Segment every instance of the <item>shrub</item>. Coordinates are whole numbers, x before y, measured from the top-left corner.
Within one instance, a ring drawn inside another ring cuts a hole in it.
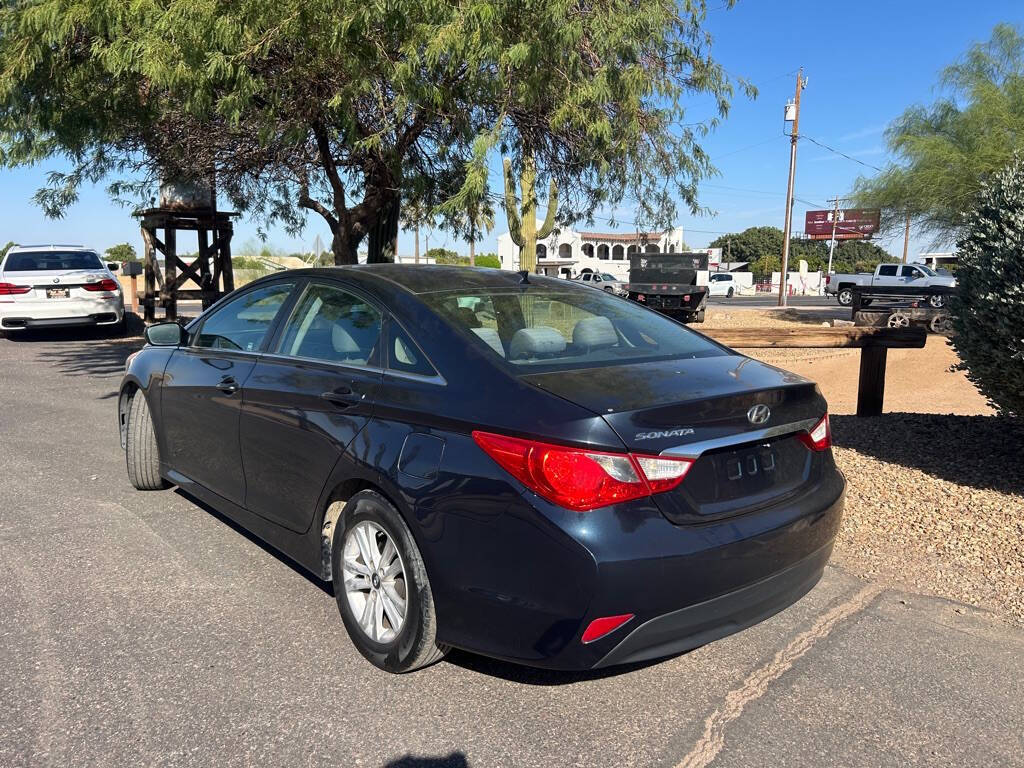
[[[497,255],[493,253],[483,253],[475,256],[475,265],[478,267],[501,268],[501,264]]]
[[[1024,416],[1024,155],[1018,154],[1006,168],[992,177],[979,196],[975,209],[967,215],[963,235],[958,243],[957,292],[950,303],[954,332],[952,342],[970,379],[1000,412]]]

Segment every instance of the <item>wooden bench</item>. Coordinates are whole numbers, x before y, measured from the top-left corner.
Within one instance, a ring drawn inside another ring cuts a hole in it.
[[[926,329],[918,327],[899,328],[877,327],[809,327],[805,328],[739,328],[709,329],[700,331],[719,343],[735,348],[861,348],[857,409],[857,416],[876,416],[882,413],[884,395],[887,348],[924,348],[927,336]]]

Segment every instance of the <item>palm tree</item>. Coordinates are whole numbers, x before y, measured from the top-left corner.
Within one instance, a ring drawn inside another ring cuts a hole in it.
[[[467,238],[469,245],[469,256],[470,266],[475,266],[475,240],[481,234],[486,234],[493,228],[495,221],[494,211],[489,198],[483,197],[468,206],[465,215]]]

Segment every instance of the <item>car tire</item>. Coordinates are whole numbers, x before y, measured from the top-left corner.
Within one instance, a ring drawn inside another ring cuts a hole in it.
[[[130,403],[125,448],[128,477],[133,486],[139,490],[161,490],[170,486],[161,476],[159,468],[159,450],[151,415],[144,394],[140,391],[135,394]]]
[[[837,294],[837,300],[840,305],[845,306],[850,306],[853,301],[853,290],[847,287],[839,290]]]
[[[698,311],[693,315],[693,321],[697,323],[703,323],[705,320],[705,310],[702,309]]]
[[[380,669],[393,673],[409,672],[429,665],[441,659],[450,650],[436,641],[437,621],[432,592],[423,559],[408,527],[396,508],[383,495],[366,489],[349,498],[335,528],[332,549],[332,570],[336,600],[344,624],[352,642],[364,657]],[[387,590],[387,580],[379,577],[389,570],[388,564],[378,560],[376,568],[370,567],[371,576],[354,570],[367,565],[361,553],[366,544],[376,549],[369,556],[370,560],[388,553],[388,539],[394,546],[398,562],[402,579],[390,576],[391,590]],[[389,595],[404,592],[405,611],[396,633],[386,606],[397,607]],[[365,593],[363,615],[356,616],[356,607]],[[369,627],[364,628],[366,609],[374,613],[369,618]],[[359,537],[370,532],[374,534],[372,541]],[[385,620],[389,625],[379,631]],[[370,636],[380,631],[379,637]]]
[[[945,297],[940,294],[934,294],[929,297],[928,302],[930,307],[936,309],[940,309],[944,307],[945,303]]]
[[[734,295],[734,288],[730,287],[728,290],[727,294],[727,298],[732,298]]]
[[[607,286],[609,287],[604,287],[603,289],[605,292],[614,293],[615,289],[613,287]]]

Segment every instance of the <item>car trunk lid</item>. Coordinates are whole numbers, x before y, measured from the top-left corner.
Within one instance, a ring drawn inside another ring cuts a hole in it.
[[[811,428],[825,413],[825,402],[812,381],[740,355],[716,356],[530,375],[524,378],[541,388],[602,415],[631,452],[649,455],[667,454],[692,458],[695,462],[681,485],[673,491],[655,496],[660,508],[673,522],[714,519],[772,503],[799,490],[816,477],[816,459],[796,435]]]

